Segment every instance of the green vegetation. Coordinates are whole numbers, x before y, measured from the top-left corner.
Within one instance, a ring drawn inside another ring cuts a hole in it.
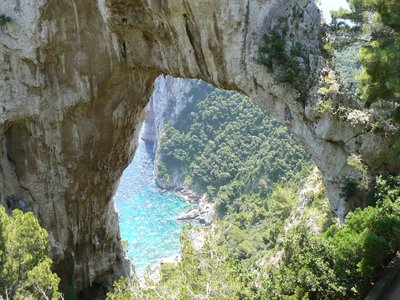
[[[266,295],[271,295],[267,298],[281,298],[285,296],[289,296],[295,299],[357,299],[365,295],[378,272],[390,261],[400,246],[400,194],[399,190],[400,176],[385,179],[379,178],[374,197],[377,202],[375,207],[370,206],[362,210],[358,209],[348,215],[343,226],[332,225],[323,235],[315,235],[302,226],[296,227],[286,238],[284,245],[284,253],[278,268],[271,268],[263,283]]]
[[[361,98],[369,103],[373,103],[382,101],[392,103],[391,109],[395,120],[400,121],[400,22],[400,3],[395,0],[379,0],[375,1],[365,0],[349,0],[350,10],[341,9],[333,13],[333,22],[332,27],[338,29],[336,36],[346,36],[350,41],[354,41],[355,37],[354,33],[360,34],[361,33],[369,35],[370,39],[365,46],[362,47],[359,56],[359,60],[363,67],[361,74],[357,76],[359,83]],[[354,23],[350,25],[342,20],[349,20]]]
[[[23,213],[15,209],[11,217],[7,215],[4,208],[0,206],[0,298],[9,299],[59,299],[61,295],[58,291],[58,286],[60,279],[51,270],[52,261],[48,256],[49,249],[47,241],[47,232],[42,229],[32,213]]]
[[[286,128],[275,121],[242,94],[227,92],[217,90],[209,96],[198,103],[191,114],[182,115],[189,120],[182,120],[190,125],[181,130],[170,125],[166,126],[160,145],[158,156],[158,177],[162,180],[168,180],[177,169],[186,176],[184,181],[190,185],[193,189],[202,193],[208,192],[210,199],[218,199],[220,203],[224,195],[224,190],[238,189],[239,193],[244,190],[264,188],[268,192],[275,183],[287,181],[300,171],[305,164],[309,162],[309,158],[302,149],[288,134]],[[182,121],[178,120],[176,125]]]
[[[11,18],[10,17],[5,15],[6,14],[0,14],[0,27],[2,27],[8,23],[9,22],[11,22]]]
[[[277,79],[281,82],[290,82],[296,88],[302,92],[304,92],[304,88],[307,84],[307,78],[310,74],[308,56],[305,52],[302,44],[298,43],[290,47],[289,47],[287,42],[289,30],[288,19],[282,17],[278,19],[278,23],[272,31],[270,35],[264,35],[262,44],[259,49],[258,63],[267,66],[270,72],[275,72],[277,75]],[[295,20],[299,19],[302,16],[298,16]]]
[[[333,57],[333,63],[338,74],[339,74],[341,81],[352,94],[356,95],[358,90],[358,83],[355,77],[361,72],[361,63],[357,60],[358,54],[362,44],[357,42],[335,50]]]
[[[155,280],[153,276],[148,276],[140,283],[137,278],[132,281],[124,279],[116,283],[114,292],[108,294],[108,299],[180,299],[359,299],[365,296],[376,276],[393,257],[400,246],[400,176],[379,177],[373,197],[377,205],[354,211],[347,216],[345,223],[341,226],[332,223],[320,176],[313,174],[307,180],[303,193],[309,200],[299,218],[293,211],[297,205],[295,191],[279,186],[265,201],[264,206],[242,198],[244,206],[248,205],[253,210],[241,210],[235,214],[227,214],[223,221],[202,231],[198,228],[184,233],[182,240],[182,261],[175,266],[169,265],[162,269],[161,280]],[[204,241],[202,247],[195,246],[189,235],[200,237]],[[262,209],[269,219],[257,218],[257,209]],[[267,222],[264,229],[263,222]]]
[[[217,239],[218,233],[211,228],[202,231],[193,228],[191,233],[187,230],[181,237],[182,253],[182,258],[180,263],[176,266],[169,266],[163,269],[162,277],[159,281],[154,279],[154,276],[146,276],[140,284],[138,277],[131,281],[126,279],[122,279],[115,284],[114,291],[107,294],[107,299],[206,299],[238,299],[242,293],[243,285],[239,278],[234,274],[234,270],[227,260],[226,254],[221,250],[217,244]],[[202,246],[197,248],[189,237],[192,233],[202,237]]]

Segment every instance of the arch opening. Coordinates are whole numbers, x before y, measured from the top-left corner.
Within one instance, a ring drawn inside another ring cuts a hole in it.
[[[95,282],[110,287],[113,279],[129,273],[123,254],[117,220],[111,199],[123,170],[132,159],[140,126],[143,119],[143,111],[152,91],[153,82],[159,74],[170,74],[176,77],[201,78],[222,88],[242,91],[285,124],[310,154],[321,171],[333,211],[342,217],[352,208],[360,203],[345,200],[340,191],[349,178],[359,178],[360,173],[346,163],[351,154],[359,156],[367,167],[366,177],[373,179],[376,175],[400,170],[399,162],[390,163],[390,150],[393,143],[381,132],[375,132],[366,124],[350,118],[353,112],[364,114],[347,96],[325,62],[320,45],[321,29],[319,11],[314,2],[309,0],[237,1],[221,0],[200,2],[195,0],[177,1],[59,1],[55,6],[53,1],[42,1],[39,10],[34,2],[19,3],[7,0],[0,3],[1,12],[12,17],[12,21],[1,29],[1,71],[0,78],[2,112],[0,116],[0,189],[2,203],[15,201],[9,205],[29,207],[48,231],[56,270],[61,275],[65,288],[73,283],[77,290],[83,290]],[[278,64],[271,70],[256,62],[264,35],[271,35],[275,27],[284,19],[289,23],[287,47],[299,42],[304,46],[308,59],[309,75],[303,87],[278,80],[284,65]],[[332,74],[332,93],[325,98],[317,92],[328,83],[323,79]],[[335,108],[343,108],[341,116],[323,107],[323,100],[331,100]],[[302,93],[306,101],[297,101]],[[16,47],[15,40],[25,41]]]
[[[210,226],[214,220],[235,223],[231,219],[234,214],[240,213],[244,215],[250,204],[246,198],[255,197],[265,204],[254,204],[254,211],[269,206],[268,201],[279,193],[287,193],[296,197],[292,198],[282,198],[282,202],[288,201],[285,215],[282,222],[292,227],[290,219],[298,204],[298,186],[302,186],[299,178],[312,176],[321,189],[322,183],[312,165],[310,158],[292,137],[286,128],[242,93],[224,91],[199,80],[160,76],[156,81],[153,94],[146,108],[147,114],[139,137],[139,143],[134,160],[124,172],[114,200],[120,215],[121,237],[127,240],[129,245],[128,256],[133,260],[138,275],[143,275],[147,266],[160,268],[163,264],[167,265],[179,261],[181,227],[193,222],[201,226]],[[321,212],[321,223],[328,222],[324,192],[324,188],[320,195],[319,204],[325,208]],[[234,185],[237,195],[225,198]],[[309,199],[308,205],[315,200]],[[261,223],[264,216],[260,216]]]

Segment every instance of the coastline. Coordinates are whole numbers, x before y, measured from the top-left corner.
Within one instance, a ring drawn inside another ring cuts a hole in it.
[[[175,192],[189,205],[188,209],[175,218],[178,223],[187,223],[196,222],[202,226],[210,226],[216,218],[215,208],[214,204],[209,203],[206,194],[200,195],[188,187],[177,183],[171,184],[162,184],[155,175],[154,179],[158,188],[164,191]],[[171,264],[175,265],[179,263],[181,259],[181,254],[177,253],[176,255],[160,258],[157,264],[152,268],[150,268],[150,278],[156,282],[161,280],[161,270],[163,265]],[[191,234],[190,239],[196,248],[201,248],[204,241],[201,235],[195,235]],[[143,274],[139,276],[143,281],[143,276],[147,274]]]
[[[216,217],[214,206],[215,205],[208,202],[208,198],[206,194],[200,195],[186,187],[184,187],[175,191],[189,204],[194,207],[187,211],[182,213],[176,218],[178,222],[190,222],[195,221],[199,222],[202,226],[208,226],[212,224]]]
[[[206,226],[210,226],[213,222],[215,220],[216,216],[214,205],[208,202],[207,194],[200,197],[197,203],[195,203],[195,207],[188,211],[180,214],[177,218],[177,221],[182,222],[198,221],[201,225]]]
[[[214,204],[208,202],[208,198],[206,194],[200,195],[186,186],[182,186],[177,184],[173,184],[169,185],[165,184],[161,184],[157,177],[155,179],[156,184],[161,190],[168,191],[172,191],[176,192],[179,196],[183,198],[185,202],[191,206],[190,209],[180,214],[176,219],[179,222],[190,222],[197,221],[200,225],[208,226],[212,224],[216,217],[215,208]]]

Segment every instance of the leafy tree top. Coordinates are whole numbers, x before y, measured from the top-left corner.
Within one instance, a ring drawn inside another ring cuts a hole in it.
[[[373,103],[379,101],[385,101],[393,103],[393,115],[396,121],[400,121],[400,10],[400,2],[397,0],[348,0],[350,10],[340,9],[332,13],[333,20],[331,26],[336,32],[336,38],[343,41],[343,36],[351,37],[349,39],[354,41],[357,37],[353,33],[364,34],[368,34],[369,38],[366,44],[362,48],[359,54],[359,59],[363,67],[361,74],[357,76],[359,82],[361,98],[369,103]]]

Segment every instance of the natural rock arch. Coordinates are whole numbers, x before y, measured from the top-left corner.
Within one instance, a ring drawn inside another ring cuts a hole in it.
[[[1,201],[11,209],[17,207],[33,210],[49,233],[55,268],[63,280],[64,288],[74,282],[79,292],[94,283],[109,287],[113,279],[129,272],[121,247],[117,216],[111,199],[123,170],[131,160],[135,149],[139,125],[155,79],[160,74],[170,74],[177,77],[198,77],[223,88],[241,90],[284,123],[311,154],[323,175],[333,210],[341,217],[357,203],[345,202],[339,194],[348,177],[357,179],[360,173],[346,163],[351,152],[359,155],[368,168],[366,177],[400,168],[389,163],[390,141],[381,133],[374,133],[362,121],[356,124],[346,117],[339,118],[330,110],[315,109],[321,101],[317,93],[324,75],[329,72],[321,55],[320,42],[321,29],[319,11],[312,0],[107,0],[57,0],[19,1],[6,0],[0,2],[0,12],[10,16],[13,21],[0,28],[0,185]],[[307,86],[295,88],[292,84],[279,82],[277,74],[257,62],[258,50],[264,34],[270,34],[281,19],[288,23],[288,48],[298,42],[303,45],[308,71]],[[337,84],[333,84],[330,97],[335,104],[350,105],[348,99]],[[306,101],[299,101],[300,93]]]

